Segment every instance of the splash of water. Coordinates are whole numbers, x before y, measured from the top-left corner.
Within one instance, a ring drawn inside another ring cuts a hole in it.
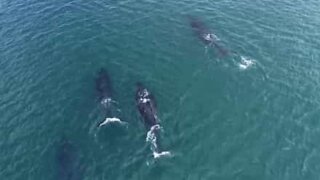
[[[152,126],[148,132],[147,133],[146,142],[152,143],[151,144],[151,149],[153,152],[157,151],[158,148],[157,143],[157,138],[155,132],[155,131],[160,129],[161,127],[161,126],[157,124],[157,125]]]
[[[255,64],[255,60],[249,58],[244,56],[240,56],[241,60],[239,64],[238,64],[240,69],[243,70],[245,70],[249,68],[253,65]]]
[[[162,157],[172,157],[172,153],[169,151],[165,151],[159,152],[158,148],[157,139],[156,131],[161,130],[161,126],[158,124],[153,126],[152,126],[148,132],[147,133],[146,142],[150,143],[150,148],[153,153],[154,160]]]

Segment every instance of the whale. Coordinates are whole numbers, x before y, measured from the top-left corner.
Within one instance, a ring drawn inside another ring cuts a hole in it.
[[[150,130],[150,128],[158,124],[159,124],[159,122],[157,114],[157,106],[156,101],[153,95],[141,82],[137,82],[136,85],[136,90],[135,99],[138,110],[143,119],[144,124],[147,130]]]
[[[215,48],[219,54],[219,55],[223,57],[229,55],[230,52],[225,48],[221,45],[219,44],[219,40],[215,34],[208,28],[204,22],[195,17],[191,16],[187,16],[189,20],[190,25],[192,29],[195,34],[205,45]]]
[[[75,147],[67,138],[63,136],[60,140],[56,151],[57,179],[60,180],[78,180],[82,179],[82,173],[83,167],[80,167],[77,163],[78,159],[78,155]]]
[[[135,99],[138,111],[142,117],[143,122],[147,131],[146,140],[148,143],[149,141],[151,145],[151,149],[153,153],[153,157],[156,159],[163,157],[172,157],[172,155],[170,151],[162,151],[160,146],[159,143],[160,134],[162,127],[160,126],[160,122],[158,116],[157,105],[156,100],[154,96],[141,82],[137,82],[136,85],[136,90]]]
[[[109,74],[106,69],[102,68],[101,67],[97,73],[95,80],[95,85],[98,96],[99,101],[103,108],[105,119],[100,122],[98,126],[99,127],[104,126],[110,124],[118,124],[128,126],[127,122],[123,122],[118,118],[114,116],[116,115],[120,115],[117,113],[121,111],[117,107],[117,102],[113,100],[112,94],[113,95],[112,83]]]
[[[108,73],[106,69],[102,68],[100,68],[95,79],[95,85],[98,96],[100,102],[106,109],[109,108],[112,102],[112,86],[110,78]]]

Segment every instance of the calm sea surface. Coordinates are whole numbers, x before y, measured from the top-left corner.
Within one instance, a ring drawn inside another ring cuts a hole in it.
[[[140,1],[128,0],[0,0],[0,180],[148,180],[317,180],[320,176],[320,0],[284,0],[280,1],[264,0],[255,1],[249,0],[195,0],[167,1],[145,0]],[[134,102],[135,84],[138,80],[143,82],[156,97],[162,129],[161,143],[165,150],[171,150],[173,157],[154,160],[146,140],[146,132]],[[129,123],[128,128],[116,126],[96,127],[105,117],[97,96],[94,79],[98,70],[103,67],[108,70],[114,91],[113,99],[117,101],[118,118]],[[218,43],[232,54],[226,57],[219,56],[214,48],[206,47],[193,33],[188,20],[189,15],[197,17],[215,34]],[[72,175],[66,175],[60,172],[65,171]]]

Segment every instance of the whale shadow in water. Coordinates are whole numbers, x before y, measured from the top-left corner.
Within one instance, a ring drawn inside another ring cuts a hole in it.
[[[60,139],[56,152],[56,156],[57,174],[57,179],[60,180],[81,180],[83,175],[84,167],[80,166],[79,162],[78,153],[74,145],[64,136]]]
[[[217,51],[219,55],[219,56],[224,57],[228,56],[230,54],[229,50],[225,48],[221,45],[219,44],[219,40],[215,34],[204,24],[204,22],[193,16],[188,15],[187,17],[189,21],[191,27],[196,36],[203,42],[206,46],[215,48]]]

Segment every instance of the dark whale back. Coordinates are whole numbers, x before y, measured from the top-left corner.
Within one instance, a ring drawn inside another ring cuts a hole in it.
[[[210,43],[210,42],[205,40],[204,37],[204,35],[209,34],[210,34],[210,31],[208,27],[201,21],[199,19],[192,16],[188,16],[189,21],[190,25],[197,36],[205,43]]]
[[[111,98],[112,96],[112,87],[108,72],[103,68],[102,68],[98,71],[97,76],[95,81],[96,83],[96,89],[98,93],[99,97],[99,100],[102,100],[106,98]]]
[[[138,109],[140,114],[143,118],[144,122],[145,125],[148,130],[153,126],[159,123],[157,117],[157,111],[156,102],[154,96],[144,87],[142,83],[138,82],[137,84],[137,88],[135,98],[137,106]]]

